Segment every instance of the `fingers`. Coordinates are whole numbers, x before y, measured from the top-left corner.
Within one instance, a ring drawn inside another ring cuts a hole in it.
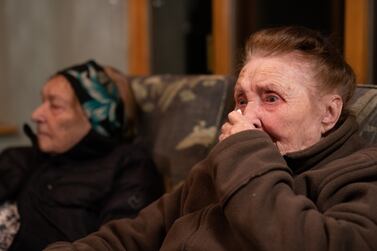
[[[239,121],[244,119],[244,116],[243,116],[241,111],[239,110],[240,109],[233,111],[228,114],[228,119],[231,124],[234,124],[238,122]]]
[[[232,125],[228,122],[227,122],[223,124],[221,128],[221,133],[219,137],[219,140],[220,142],[226,138],[230,136],[231,130]]]
[[[224,123],[222,127],[221,128],[221,133],[219,137],[219,141],[221,141],[230,136],[239,132],[252,129],[256,129],[256,125],[253,123],[249,122],[247,118],[243,116],[242,112],[238,109],[238,110],[230,112],[228,115],[228,122]]]

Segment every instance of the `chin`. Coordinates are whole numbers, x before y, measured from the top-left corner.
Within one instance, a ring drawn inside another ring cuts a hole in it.
[[[39,136],[38,139],[38,146],[40,150],[41,151],[45,153],[53,153],[54,151],[53,147],[52,146],[48,141],[48,140],[40,138]]]
[[[48,153],[52,153],[53,152],[50,148],[45,146],[41,144],[39,144],[39,148],[41,152]]]

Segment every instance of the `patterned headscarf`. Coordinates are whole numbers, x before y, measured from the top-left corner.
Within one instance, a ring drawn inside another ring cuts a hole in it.
[[[104,69],[93,60],[86,61],[86,63],[70,67],[58,72],[56,75],[63,75],[68,80],[72,87],[91,124],[92,128],[101,135],[109,137],[120,136],[122,131],[124,120],[124,109],[122,101],[116,85],[105,72]]]

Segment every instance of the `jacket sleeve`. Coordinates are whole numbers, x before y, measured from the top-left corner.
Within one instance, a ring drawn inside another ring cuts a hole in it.
[[[25,147],[23,148],[10,148],[3,151],[0,155],[0,203],[6,200],[11,200],[15,195],[20,188],[23,182],[30,172],[33,166],[32,158],[33,154],[33,149]]]
[[[109,194],[106,195],[101,208],[101,222],[104,223],[114,219],[126,217],[129,218],[134,218],[139,212],[143,208],[161,196],[164,189],[162,179],[157,170],[152,160],[145,154],[141,152],[133,152],[123,159],[115,175],[113,185]]]
[[[332,162],[334,172],[330,177],[326,177],[320,182],[319,193],[316,201],[310,200],[307,196],[294,193],[293,175],[275,146],[263,132],[253,131],[245,131],[228,138],[216,146],[209,157],[211,164],[211,174],[226,217],[233,230],[237,235],[242,246],[247,250],[277,250],[281,251],[318,250],[377,250],[377,195],[377,188],[376,184],[377,174],[377,165],[376,161],[377,151],[366,153],[360,153],[357,157]]]
[[[98,231],[72,243],[66,242],[57,242],[48,246],[44,251],[53,251],[57,250],[64,251],[83,251],[106,250],[119,250],[137,251],[146,250],[150,251],[157,250],[161,247],[164,237],[169,228],[178,217],[180,212],[181,197],[182,191],[182,185],[170,193],[166,194],[139,212],[138,218],[132,219],[128,219],[124,218],[111,221],[101,227]]]

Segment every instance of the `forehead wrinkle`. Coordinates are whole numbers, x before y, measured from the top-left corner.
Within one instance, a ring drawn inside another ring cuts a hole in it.
[[[70,96],[65,95],[65,96],[53,93],[49,93],[43,96],[43,100],[46,100],[51,103],[58,103],[62,105],[72,106],[79,105],[80,105],[79,103],[74,96],[70,95]]]
[[[53,101],[61,101],[68,102],[67,98],[65,98],[61,96],[54,94],[47,94],[46,97],[48,100]]]
[[[254,90],[259,92],[264,90],[275,91],[285,94],[286,92],[286,85],[283,89],[281,82],[290,80],[284,75],[277,73],[277,71],[273,69],[275,67],[263,68],[261,70],[259,66],[253,69],[252,69],[248,73],[245,69],[240,76],[239,81],[237,81],[235,89],[236,92],[242,89],[246,91],[246,92]],[[247,84],[251,83],[250,86]]]
[[[235,90],[241,90],[248,92],[255,90],[262,91],[267,90],[276,91],[285,96],[288,97],[290,93],[294,90],[296,85],[299,84],[305,85],[306,88],[313,88],[315,90],[312,85],[314,81],[312,74],[312,65],[293,54],[287,54],[274,57],[266,57],[255,55],[249,60],[241,71],[236,85]],[[248,65],[248,64],[258,59],[263,60],[256,64]]]
[[[316,90],[315,85],[315,79],[313,79],[312,65],[304,60],[301,60],[294,55],[289,55],[289,54],[280,58],[287,67],[282,70],[275,65],[268,65],[259,71],[259,77],[263,80],[255,82],[259,83],[268,82],[272,84],[276,84],[276,87],[280,87],[281,89],[286,90],[287,95],[291,90],[295,89],[296,84],[304,85],[306,89],[307,88],[313,90],[310,92],[315,93]],[[269,80],[264,82],[263,79]],[[284,85],[284,88],[281,86]]]
[[[62,77],[61,76],[57,76],[49,80],[43,88],[42,95],[50,100],[63,100],[69,102],[75,100],[75,94],[69,82]]]
[[[262,90],[276,91],[285,94],[291,89],[291,80],[288,74],[282,74],[272,69],[267,69],[260,72],[259,73],[255,78],[254,82],[257,89]]]

